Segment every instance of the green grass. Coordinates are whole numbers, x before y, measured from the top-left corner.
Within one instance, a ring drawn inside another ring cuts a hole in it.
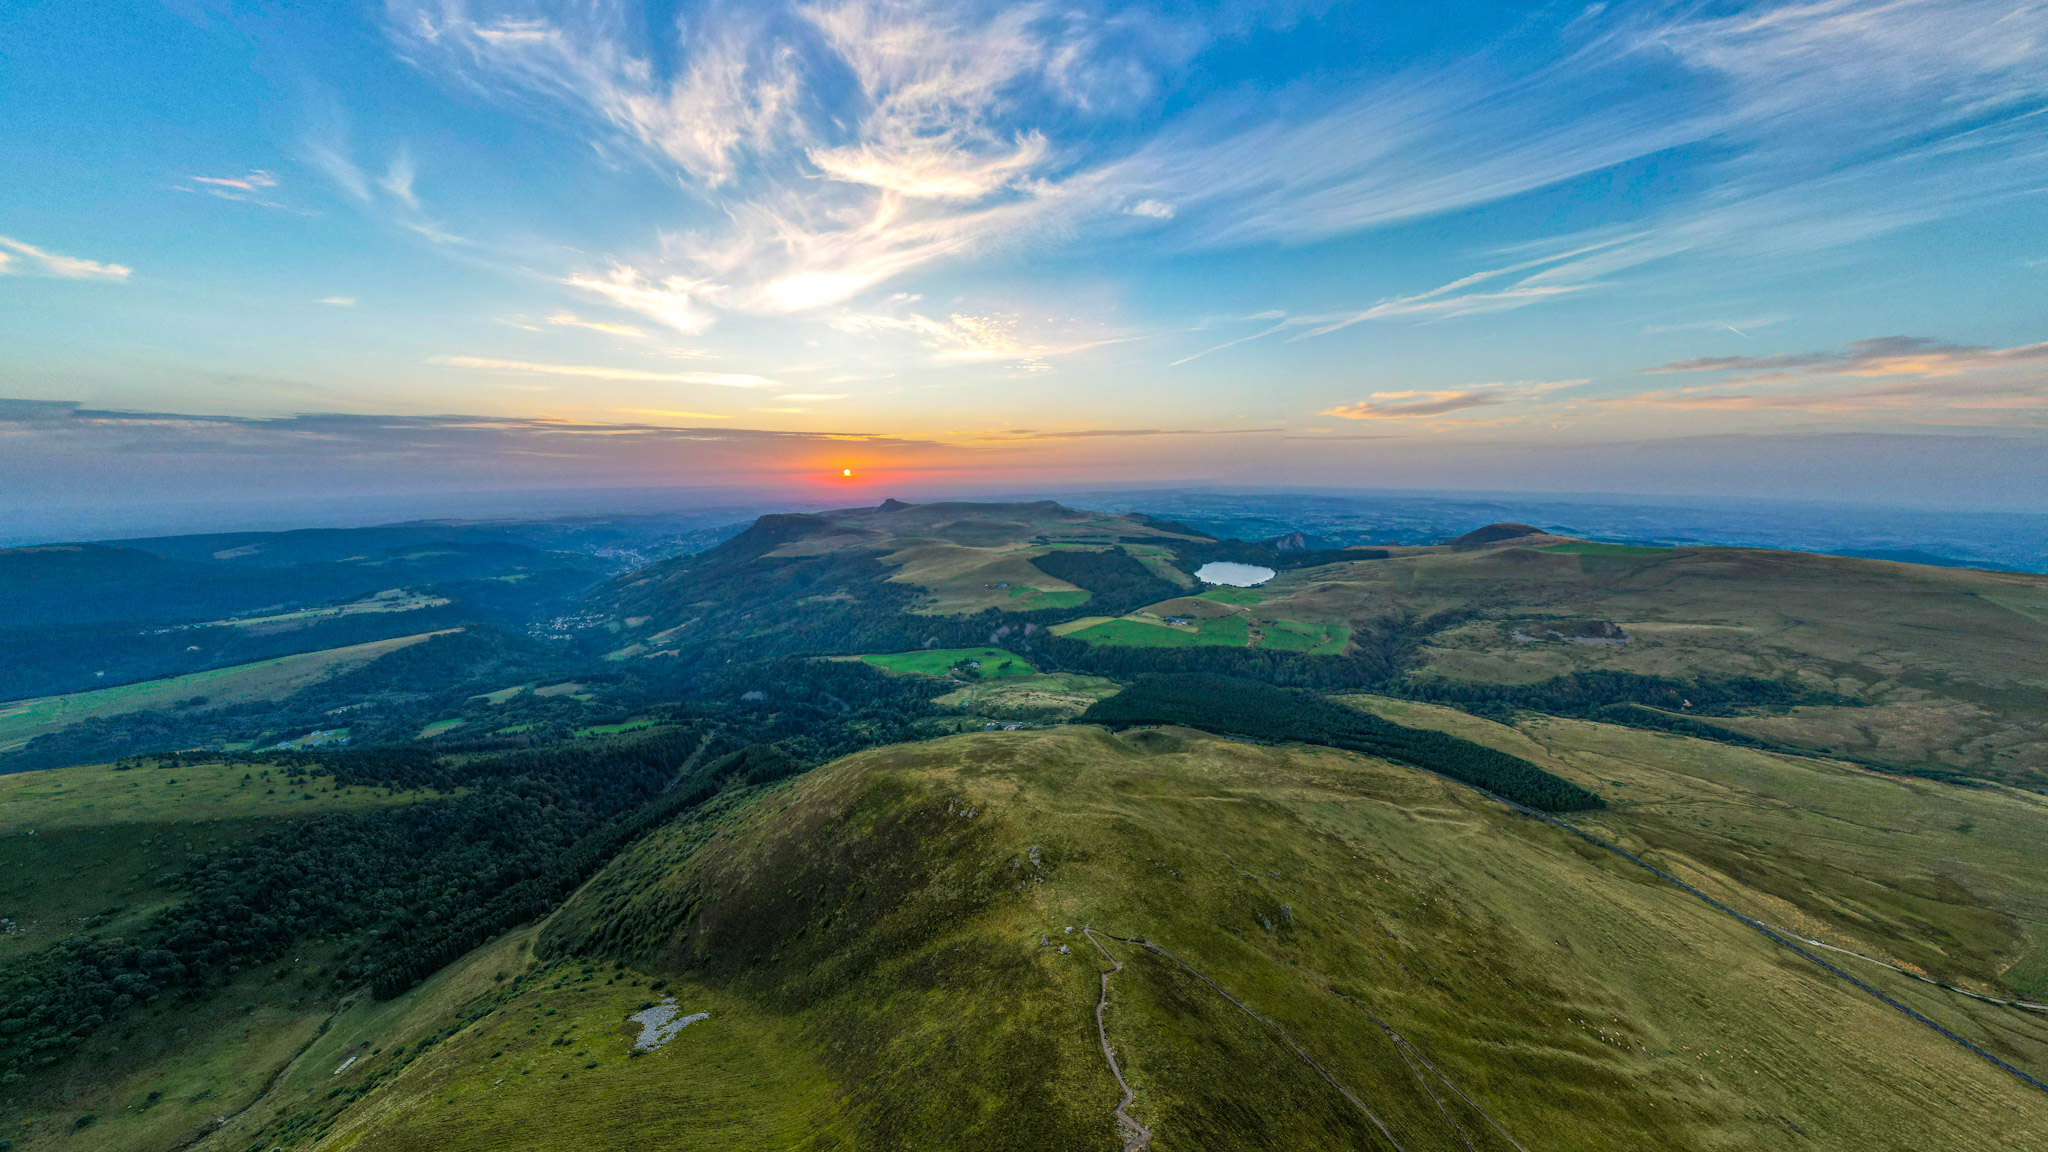
[[[1529,1151],[1780,1147],[1834,1148],[1993,1149],[2048,1122],[2048,1106],[2013,1080],[1642,870],[1431,776],[1329,749],[1252,746],[1171,729],[1110,734],[1080,725],[1037,732],[977,733],[867,752],[651,833],[542,925],[488,945],[399,999],[344,1009],[263,1098],[195,1151],[285,1147],[354,1152],[620,1148],[1114,1148],[1111,1083],[1094,1036],[1100,958],[1073,927],[1088,924],[1166,946],[1286,1031],[1418,1152],[1510,1147],[1439,1083],[1431,1090],[1367,1012],[1387,1021]],[[1610,726],[1546,721],[1514,729],[1438,708],[1365,700],[1600,777],[1606,792],[1641,796],[1598,815],[1604,828],[1726,899],[1768,899],[1704,853],[1710,843],[1773,859],[1753,820],[1772,820],[1832,851],[1838,832],[1889,818],[1897,884],[1942,857],[2023,887],[2038,875],[2048,808],[2037,796],[1909,782]],[[1279,1040],[1177,964],[1111,941],[1124,970],[1113,978],[1108,1031],[1158,1150],[1381,1147],[1366,1121]],[[312,1029],[280,1013],[252,1033],[213,1026],[153,1055],[177,1086],[222,1083],[220,1113],[238,1110]],[[152,1084],[139,1063],[72,1098],[109,1116],[106,1149],[171,1147],[183,1130],[132,1107]],[[624,1016],[665,995],[709,1016],[656,1053],[634,1058]],[[1983,939],[1960,906],[1922,927],[1967,954]],[[70,1113],[43,1107],[26,1130],[37,1147],[63,1148]],[[1997,1023],[1945,1009],[1924,984],[1895,993],[1966,1027]],[[1708,823],[1680,850],[1652,839],[1667,808],[1671,828]],[[1838,904],[1867,899],[1793,856]],[[1900,788],[1923,798],[1928,818],[1901,824]],[[1857,833],[1844,842],[1857,868],[1882,860]],[[2013,1032],[2000,1050],[2029,1061],[2041,1043]],[[231,1051],[245,1075],[221,1082]]]
[[[1250,635],[1248,622],[1242,617],[1233,615],[1199,621],[1196,641],[1197,645],[1214,646],[1245,647],[1249,644]]]
[[[1505,726],[1447,708],[1359,696],[1355,702],[1400,723],[1435,728],[1516,754],[1602,793],[1612,807],[1574,819],[1628,840],[1680,873],[1706,868],[1724,878],[1708,881],[1724,899],[1758,916],[1994,994],[2019,994],[2009,970],[2025,971],[2048,924],[2036,877],[2048,871],[2048,802],[2035,794],[1997,788],[1965,788],[1881,775],[1846,766],[1604,724],[1542,716]]]
[[[257,1098],[274,1073],[285,1066],[316,1033],[333,1008],[328,996],[308,985],[325,983],[307,974],[328,960],[323,953],[309,949],[298,964],[288,962],[243,973],[196,1003],[169,996],[135,1013],[126,1027],[105,1029],[86,1040],[68,1063],[78,1070],[58,1083],[37,1079],[11,1089],[0,1101],[0,1126],[22,1152],[152,1152],[188,1147],[208,1133],[220,1117],[232,1115]],[[78,1117],[93,1115],[90,1126],[78,1128]]]
[[[1071,673],[1041,673],[1036,675],[990,679],[967,684],[933,702],[942,706],[964,709],[978,715],[1005,720],[1034,720],[1066,718],[1079,714],[1095,701],[1115,694],[1121,688],[1116,682],[1102,677]]]
[[[199,855],[264,834],[285,820],[417,802],[425,796],[371,788],[333,789],[330,781],[317,778],[289,787],[281,771],[248,764],[191,764],[118,770],[108,766],[87,766],[0,775],[0,916],[12,921],[12,929],[0,933],[0,958],[17,955],[79,931],[128,932],[177,896],[164,883]]]
[[[1073,638],[1096,644],[1122,646],[1155,647],[1192,646],[1197,635],[1192,631],[1180,630],[1164,625],[1129,619],[1114,619],[1068,634]]]
[[[197,696],[206,696],[211,707],[264,699],[278,699],[388,653],[442,633],[421,634],[290,656],[185,675],[77,693],[0,704],[0,750],[84,720],[140,710],[166,708]]]
[[[1084,590],[1067,590],[1049,591],[1023,587],[1013,587],[1008,591],[1011,598],[1019,601],[1018,607],[1023,610],[1052,609],[1065,609],[1077,607],[1087,602],[1092,594]]]
[[[1320,655],[1340,654],[1349,642],[1350,628],[1342,625],[1319,625],[1287,620],[1277,620],[1263,624],[1264,635],[1259,646],[1264,648]]]
[[[349,738],[350,729],[345,727],[330,729],[321,729],[278,743],[274,747],[297,750],[318,747],[339,746]]]
[[[1323,643],[1326,638],[1322,629],[1289,621],[1272,621],[1263,625],[1264,633],[1260,646],[1264,648],[1287,651],[1305,652]]]
[[[1795,1125],[1811,1148],[1997,1148],[2004,1132],[2037,1130],[2048,1107],[2022,1085],[1711,908],[1626,863],[1433,777],[1329,750],[1251,746],[1167,729],[1108,734],[1075,726],[1041,732],[967,735],[859,754],[770,792],[720,826],[671,827],[638,844],[568,904],[542,932],[542,953],[622,961],[693,991],[771,1007],[807,1039],[786,1065],[830,1078],[849,1145],[914,1148],[1115,1147],[1106,1119],[1116,1094],[1093,1040],[1099,958],[1070,927],[1086,924],[1164,944],[1282,1027],[1419,1151],[1467,1147],[1399,1051],[1364,1012],[1386,1019],[1529,1150],[1781,1147]],[[1110,945],[1126,967],[1115,979],[1107,1025],[1157,1149],[1378,1147],[1358,1115],[1275,1038],[1182,969],[1128,945]],[[1506,1148],[1451,1097],[1477,1147]],[[573,1130],[536,1116],[528,1147]],[[510,1148],[447,1129],[450,1148]],[[1704,798],[1723,789],[1671,778]]]
[[[1238,606],[1250,606],[1259,604],[1266,598],[1266,594],[1254,589],[1223,587],[1216,587],[1199,594],[1200,598]]]
[[[1670,554],[1675,550],[1667,547],[1645,546],[1581,541],[1544,546],[1536,550],[1544,552],[1589,556],[1656,556]]]
[[[417,739],[431,739],[452,731],[464,725],[466,721],[459,719],[447,719],[433,722],[423,727],[417,735]]]
[[[642,719],[609,724],[588,726],[578,729],[574,735],[581,737],[613,735],[650,728],[658,725],[659,721]]]
[[[1310,655],[1339,655],[1350,645],[1351,633],[1350,627],[1343,625],[1326,625],[1327,638],[1324,642],[1309,650]]]
[[[413,802],[421,795],[360,786],[335,790],[330,779],[313,778],[302,787],[286,787],[281,769],[248,764],[211,763],[120,769],[105,765],[71,767],[0,775],[0,839],[61,828],[200,822],[260,816],[305,815],[364,809]]]
[[[982,678],[1033,675],[1038,670],[1022,657],[1003,649],[995,648],[965,648],[961,649],[934,649],[892,654],[870,654],[862,656],[862,660],[892,672],[940,677],[948,675],[954,665],[963,660],[978,661],[982,666],[979,671]]]

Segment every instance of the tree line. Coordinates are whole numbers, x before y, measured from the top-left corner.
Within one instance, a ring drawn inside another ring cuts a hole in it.
[[[457,756],[417,747],[273,754],[265,760],[299,776],[329,776],[337,784],[455,792],[406,807],[302,819],[197,860],[173,882],[184,897],[131,937],[79,935],[15,959],[0,974],[0,1083],[52,1064],[80,1040],[162,995],[204,995],[246,969],[284,956],[302,939],[342,942],[332,979],[337,989],[368,985],[379,995],[392,995],[494,935],[542,915],[637,836],[733,787],[756,787],[863,747],[915,738],[946,684],[921,678],[893,677],[858,662],[793,660],[728,671],[709,698],[673,703],[647,733]]]
[[[1092,705],[1079,719],[1116,728],[1148,724],[1171,724],[1277,742],[1311,743],[1346,749],[1436,772],[1542,811],[1557,812],[1604,808],[1602,798],[1521,758],[1449,734],[1406,727],[1300,690],[1291,690],[1251,680],[1207,674],[1174,674],[1145,677],[1117,694]]]

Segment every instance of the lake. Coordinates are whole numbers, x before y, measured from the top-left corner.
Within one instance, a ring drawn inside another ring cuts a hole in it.
[[[1210,562],[1199,568],[1195,574],[1196,578],[1206,583],[1243,587],[1250,587],[1271,580],[1276,574],[1275,570],[1266,567],[1232,562]]]

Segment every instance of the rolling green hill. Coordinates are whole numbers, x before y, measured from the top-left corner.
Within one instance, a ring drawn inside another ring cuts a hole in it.
[[[823,1148],[1117,1148],[1119,1088],[1101,1047],[1106,1037],[1153,1148],[1696,1149],[1791,1147],[1904,1150],[2047,1147],[2048,1096],[1641,866],[1433,776],[1329,748],[1260,746],[1173,728],[1111,733],[1086,727],[976,734],[861,753],[782,785],[736,793],[641,840],[531,935],[510,935],[393,1002],[345,1006],[261,1100],[197,1146],[204,1149]],[[1874,959],[1839,958],[1867,979],[1947,953],[1958,989],[2006,995],[2035,928],[2048,807],[2031,795],[1890,779],[1840,766],[1574,720],[1514,729],[1402,701],[1362,700],[1414,724],[1440,723],[1631,798],[1574,818],[1737,906]],[[2034,1073],[2048,1070],[2043,1018],[1895,974],[1882,988]],[[1775,840],[1804,821],[1829,820],[1855,849],[1818,861]],[[700,1017],[637,1056],[638,1014],[650,1005]],[[1980,882],[1944,889],[1939,917],[1911,901],[1917,884],[1961,867]],[[1759,864],[1772,860],[1812,881],[1798,905]],[[1904,789],[1922,803],[1912,824],[1887,820]]]
[[[1171,522],[1039,504],[900,504],[764,519],[713,549],[638,569],[521,636],[477,625],[341,664],[279,662],[41,702],[0,718],[23,765],[349,732],[352,746],[265,753],[278,764],[195,753],[0,778],[0,1139],[31,1150],[834,1148],[1912,1149],[2048,1149],[2048,685],[2039,674],[2048,578],[1744,549],[1614,547],[1498,525],[1438,547],[1318,550],[1213,539]],[[1191,572],[1217,557],[1275,568],[1259,588],[1204,592]],[[294,612],[224,630],[298,627]]]

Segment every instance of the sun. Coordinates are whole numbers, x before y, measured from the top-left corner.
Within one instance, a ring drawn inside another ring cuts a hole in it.
[[[851,477],[853,471],[849,468],[844,468],[842,471],[842,477]]]

